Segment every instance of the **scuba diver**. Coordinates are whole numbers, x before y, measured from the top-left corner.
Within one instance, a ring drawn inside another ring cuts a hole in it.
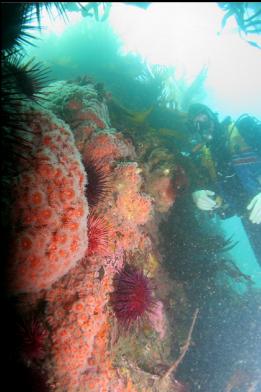
[[[228,116],[221,124],[215,113],[206,106],[200,103],[191,105],[188,111],[189,127],[193,134],[192,158],[198,170],[197,176],[191,179],[192,198],[197,207],[202,210],[216,212],[223,220],[238,214],[241,219],[259,264],[261,265],[261,122],[255,118],[248,115],[242,115],[234,124]]]

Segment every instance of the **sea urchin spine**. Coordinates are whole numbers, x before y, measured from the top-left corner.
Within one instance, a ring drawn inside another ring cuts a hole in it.
[[[88,221],[88,249],[87,254],[88,256],[92,256],[94,254],[98,254],[102,255],[106,254],[108,246],[109,238],[109,224],[101,217],[96,216],[92,214],[90,214]]]
[[[20,327],[19,333],[20,335],[20,351],[23,358],[26,362],[29,362],[43,358],[45,354],[45,346],[47,335],[47,330],[43,327],[41,323],[33,318],[26,323],[25,321]]]
[[[127,264],[120,272],[116,273],[114,280],[114,290],[111,296],[111,303],[120,326],[127,330],[134,326],[138,326],[139,327],[147,316],[154,311],[155,304],[156,302],[153,296],[153,290],[151,282],[147,276],[145,276],[143,272],[134,267]]]
[[[96,205],[106,196],[110,189],[109,180],[108,174],[102,161],[96,161],[89,159],[84,162],[86,172],[87,172],[88,181],[88,185],[86,190],[86,194],[88,202],[90,207],[94,207]]]

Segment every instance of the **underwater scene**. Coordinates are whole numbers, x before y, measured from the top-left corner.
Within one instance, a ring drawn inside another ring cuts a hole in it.
[[[261,2],[255,2],[66,2],[18,3],[1,3],[1,167],[2,171],[1,214],[3,254],[2,263],[2,293],[3,383],[5,391],[51,392],[261,392]]]

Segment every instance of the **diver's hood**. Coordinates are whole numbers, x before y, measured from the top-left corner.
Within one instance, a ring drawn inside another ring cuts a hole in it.
[[[205,114],[212,119],[213,118],[214,120],[215,115],[206,105],[198,103],[196,103],[191,105],[190,106],[188,112],[188,116],[191,120],[200,114]]]

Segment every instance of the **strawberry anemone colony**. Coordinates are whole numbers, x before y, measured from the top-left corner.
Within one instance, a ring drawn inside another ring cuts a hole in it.
[[[84,85],[60,81],[50,85],[46,91],[49,99],[45,109],[40,109],[34,105],[24,105],[21,111],[28,133],[28,140],[33,146],[29,158],[18,163],[22,168],[13,183],[12,246],[8,269],[8,291],[19,299],[19,311],[24,315],[35,313],[33,324],[23,326],[25,340],[22,345],[28,366],[39,371],[52,391],[136,392],[134,371],[124,363],[116,363],[111,345],[115,329],[125,330],[125,340],[135,326],[140,334],[144,328],[155,338],[163,342],[167,335],[167,320],[162,302],[157,296],[153,280],[159,267],[152,236],[157,236],[157,222],[155,212],[155,189],[164,186],[162,179],[153,177],[153,183],[146,185],[134,146],[121,132],[111,128],[106,99],[102,99],[91,82]],[[171,183],[167,178],[166,183],[168,198],[161,200],[161,208],[165,213],[176,199],[170,188]],[[44,303],[44,308],[39,312],[39,303]],[[152,193],[144,193],[144,189],[153,189]],[[149,234],[148,227],[154,227],[154,232]],[[137,258],[129,256],[137,254]]]

